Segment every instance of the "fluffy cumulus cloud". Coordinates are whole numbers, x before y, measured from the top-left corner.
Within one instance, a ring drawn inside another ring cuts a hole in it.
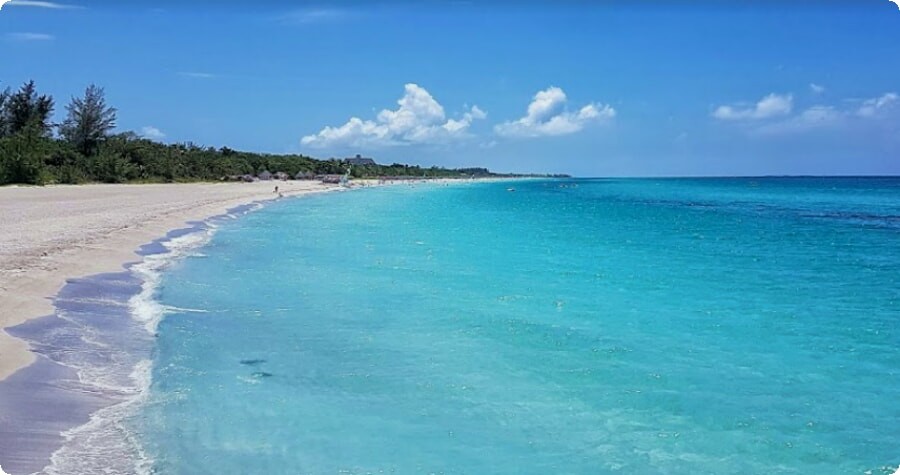
[[[900,96],[892,92],[888,92],[879,97],[870,99],[863,101],[862,105],[857,109],[857,114],[862,117],[874,117],[883,112],[895,106]]]
[[[755,105],[746,106],[736,105],[723,105],[716,108],[712,114],[716,119],[725,120],[756,120],[788,115],[793,110],[793,97],[790,95],[781,95],[772,93],[758,101]]]
[[[501,136],[514,137],[532,137],[565,135],[580,131],[588,124],[592,122],[613,119],[617,113],[610,105],[596,104],[589,104],[584,106],[576,111],[567,111],[566,106],[567,98],[565,92],[560,88],[554,86],[536,93],[528,107],[526,115],[518,120],[501,123],[495,126],[495,132]]]
[[[381,111],[374,120],[365,120],[355,117],[350,118],[345,124],[336,127],[328,126],[316,134],[304,136],[301,140],[302,145],[319,148],[325,148],[351,146],[382,146],[414,144],[444,143],[467,136],[470,125],[475,121],[486,118],[486,113],[476,106],[471,107],[457,119],[448,119],[443,107],[435,100],[427,90],[416,84],[405,84],[405,93],[398,101],[398,108],[393,110],[387,109]]]
[[[146,126],[141,129],[141,136],[148,139],[155,140],[160,140],[165,138],[165,134],[159,129],[155,127],[151,126]]]

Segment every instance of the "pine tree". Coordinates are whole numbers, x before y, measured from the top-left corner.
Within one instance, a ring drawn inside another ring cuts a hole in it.
[[[8,135],[14,135],[27,129],[32,129],[42,136],[49,136],[52,128],[50,117],[54,108],[54,102],[52,97],[45,95],[37,96],[34,80],[25,83],[16,93],[10,95],[6,100],[2,112]]]
[[[104,89],[92,84],[87,87],[83,98],[72,98],[71,102],[66,106],[67,116],[60,129],[61,135],[79,151],[87,156],[96,152],[98,146],[107,136],[110,131],[115,128],[116,116],[116,109],[106,105]]]

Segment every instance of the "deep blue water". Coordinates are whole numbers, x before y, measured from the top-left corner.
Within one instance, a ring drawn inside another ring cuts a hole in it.
[[[900,179],[761,178],[757,179],[573,180],[387,187],[281,201],[221,226],[200,253],[181,260],[163,274],[155,297],[171,311],[159,324],[149,395],[138,415],[128,421],[156,474],[335,474],[339,473],[556,474],[838,474],[891,473],[900,463]]]

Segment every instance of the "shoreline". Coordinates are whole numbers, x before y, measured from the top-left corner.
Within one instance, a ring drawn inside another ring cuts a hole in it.
[[[45,217],[56,218],[53,212],[41,213],[41,219],[21,222],[0,233],[0,308],[15,310],[0,316],[0,398],[0,418],[12,424],[5,430],[0,429],[0,454],[5,454],[0,467],[32,473],[64,473],[70,469],[80,473],[91,473],[91,444],[84,445],[84,440],[122,440],[126,443],[108,446],[119,456],[114,458],[144,467],[143,453],[113,421],[120,420],[147,391],[155,327],[165,310],[151,306],[141,311],[132,302],[155,290],[156,280],[150,276],[163,270],[153,268],[153,258],[168,262],[181,258],[184,252],[205,245],[219,223],[240,217],[280,198],[271,191],[277,184],[285,197],[297,197],[318,193],[385,186],[442,186],[490,181],[518,181],[505,179],[483,180],[420,180],[386,183],[360,179],[347,188],[315,182],[265,182],[249,184],[100,185],[0,189],[0,219],[9,220],[8,210],[24,203],[2,200],[14,194],[51,194],[53,198],[90,195],[94,192],[140,195],[144,192],[187,193],[187,205],[181,200],[163,204],[160,210],[124,210],[120,215],[143,220],[139,224],[119,223],[105,235],[106,221],[99,231],[93,228],[91,212],[67,243],[51,242],[46,235],[25,247],[9,242],[19,231],[28,236]],[[79,206],[65,200],[54,202],[49,208],[68,208],[77,215]],[[195,202],[195,191],[216,191],[215,197]],[[108,363],[97,364],[98,355]],[[190,242],[192,237],[200,237],[200,242]]]
[[[0,317],[0,382],[35,362],[36,357],[26,342],[9,334],[8,328],[54,313],[53,299],[70,279],[104,273],[123,272],[128,264],[141,260],[138,250],[144,245],[166,236],[169,231],[187,226],[192,221],[204,221],[240,206],[277,199],[272,190],[277,184],[285,197],[332,191],[340,187],[312,182],[259,182],[253,183],[134,185],[84,185],[0,188],[0,221],[5,223],[0,235],[0,308],[4,309]]]
[[[141,260],[140,250],[142,246],[165,238],[170,231],[226,214],[234,208],[277,200],[272,190],[277,184],[284,198],[348,189],[334,184],[324,184],[317,181],[273,181],[247,183],[103,184],[0,187],[0,252],[0,346],[0,383],[35,362],[35,356],[26,342],[9,334],[8,329],[54,313],[53,300],[68,281],[81,277],[127,270],[128,265]],[[519,181],[529,178],[490,177],[474,179],[418,179],[384,182],[374,179],[353,180],[349,189],[388,186],[435,185]]]
[[[66,258],[51,269],[38,268],[25,257],[19,263],[24,271],[11,275],[32,277],[18,281],[9,278],[9,260],[1,260],[0,305],[18,299],[29,314],[0,315],[4,324],[0,335],[18,344],[14,346],[0,346],[3,355],[19,356],[12,351],[24,346],[24,358],[4,358],[0,362],[9,374],[0,381],[0,419],[9,423],[0,430],[0,467],[13,473],[93,473],[98,440],[106,455],[113,454],[120,472],[148,473],[142,450],[117,422],[124,420],[145,396],[149,382],[155,326],[165,313],[163,308],[146,305],[158,282],[158,276],[168,264],[205,245],[220,223],[238,218],[280,198],[271,191],[277,183],[285,198],[344,190],[340,187],[308,182],[295,183],[272,182],[214,190],[226,194],[193,206],[169,208],[138,226],[125,226],[110,236],[59,248],[56,254],[39,255],[43,259]],[[134,185],[99,186],[106,192],[135,192]],[[43,276],[43,283],[20,293],[6,291],[16,285],[25,286]],[[49,193],[90,194],[78,187],[63,187]],[[8,250],[8,241],[3,241],[2,252]]]
[[[111,469],[118,473],[149,473],[150,462],[140,445],[122,423],[135,414],[135,410],[146,397],[150,385],[156,326],[167,313],[166,308],[155,303],[155,295],[161,274],[169,265],[186,257],[209,242],[219,225],[260,209],[266,204],[256,200],[199,221],[191,221],[136,249],[137,261],[122,264],[122,270],[68,279],[53,300],[54,313],[28,321],[7,330],[28,343],[36,357],[35,361],[0,383],[0,413],[13,427],[0,429],[0,453],[7,468],[17,473],[94,473],[98,468]]]

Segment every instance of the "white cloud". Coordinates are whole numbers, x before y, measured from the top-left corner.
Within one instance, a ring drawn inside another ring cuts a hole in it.
[[[57,2],[34,0],[6,0],[4,3],[10,6],[21,6],[54,9],[80,9],[84,7],[76,5],[56,3]],[[0,8],[2,8],[1,4]]]
[[[164,139],[166,135],[159,129],[155,127],[151,126],[146,126],[141,129],[141,136],[148,139],[155,140],[159,140]]]
[[[864,101],[857,111],[857,114],[862,117],[873,117],[893,106],[900,98],[897,93],[889,92],[879,97],[870,99]]]
[[[772,135],[804,132],[817,129],[840,126],[846,124],[846,114],[832,106],[824,105],[816,105],[806,109],[796,116],[772,123],[765,124],[757,128],[754,132],[764,135]]]
[[[816,105],[807,109],[800,114],[799,118],[805,122],[809,123],[818,124],[832,122],[842,115],[832,106]]]
[[[744,120],[751,119],[755,120],[787,115],[793,110],[793,97],[790,95],[780,95],[772,93],[762,99],[753,106],[729,106],[725,105],[717,107],[712,115],[716,118],[722,120]]]
[[[802,128],[812,128],[836,124],[842,118],[844,114],[833,106],[823,105],[815,105],[806,109],[798,115],[780,123],[784,124],[788,123],[793,124]]]
[[[550,87],[535,94],[527,110],[527,114],[518,120],[506,122],[496,125],[494,129],[497,134],[510,137],[532,137],[565,135],[581,131],[589,122],[607,120],[615,118],[616,112],[610,105],[596,104],[587,104],[576,112],[570,112],[565,109],[567,98],[563,90],[557,87]]]
[[[20,33],[8,33],[5,37],[14,41],[50,41],[56,39],[53,35],[41,33],[24,32]]]
[[[809,86],[811,91],[815,94],[821,94],[825,92],[826,91],[826,87],[813,83],[812,82]]]
[[[898,94],[890,92],[874,98],[863,100],[850,100],[844,101],[842,106],[822,105],[814,105],[804,110],[799,114],[752,128],[748,132],[763,135],[771,135],[797,133],[826,129],[843,129],[857,127],[865,121],[875,120],[886,117],[888,112],[894,108],[900,101]]]
[[[468,129],[472,122],[486,117],[486,113],[476,106],[471,107],[458,119],[447,119],[443,108],[431,95],[427,90],[414,83],[405,84],[405,93],[397,102],[399,106],[396,110],[385,109],[378,114],[375,120],[365,120],[355,117],[350,118],[344,125],[335,127],[327,126],[316,134],[304,136],[300,141],[304,145],[319,148],[350,146],[382,146],[433,143],[439,143],[466,137]]]
[[[216,74],[201,72],[178,72],[178,75],[185,77],[199,79],[212,79],[218,77]]]
[[[282,16],[280,19],[286,23],[301,24],[308,24],[330,22],[340,20],[349,16],[349,12],[344,10],[329,8],[309,8],[305,9],[301,9],[290,12]]]

